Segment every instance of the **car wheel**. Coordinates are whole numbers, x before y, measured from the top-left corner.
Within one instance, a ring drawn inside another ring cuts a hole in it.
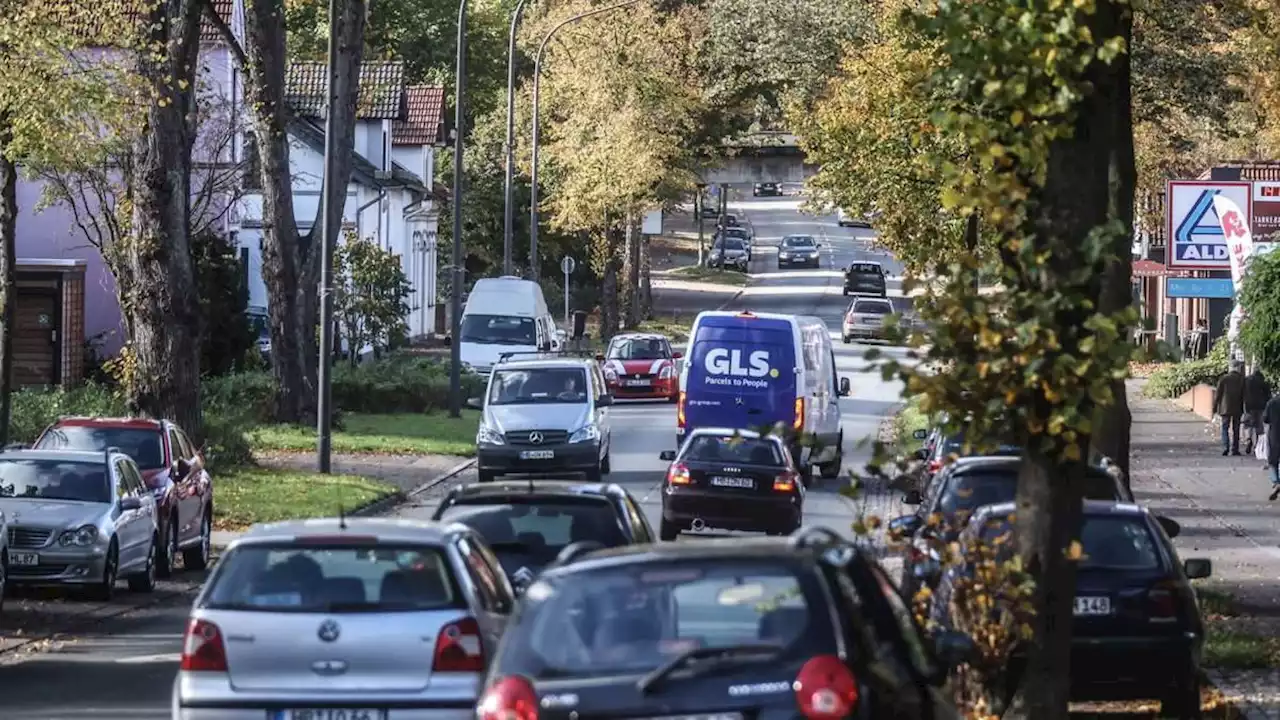
[[[592,483],[597,483],[602,482],[604,470],[604,464],[602,460],[596,467],[588,470],[584,473],[587,482]]]
[[[102,577],[98,583],[88,588],[88,593],[91,599],[104,602],[110,601],[114,594],[115,586],[118,576],[118,546],[116,541],[113,537],[104,561]]]
[[[812,487],[814,478],[813,465],[805,463],[799,471],[801,481],[805,488],[808,489]]]
[[[606,451],[605,457],[603,459],[600,464],[600,470],[601,474],[609,474],[611,471],[611,451]]]
[[[128,586],[131,592],[148,593],[154,591],[156,584],[156,569],[157,549],[161,544],[158,534],[153,536],[144,567],[141,571],[128,577]]]
[[[661,541],[675,541],[678,537],[680,533],[680,529],[675,524],[670,522],[664,517],[660,521],[659,535]]]
[[[192,571],[200,571],[208,567],[211,557],[212,541],[211,537],[212,531],[212,509],[207,507],[201,522],[200,540],[197,545],[183,551],[183,557],[184,569]]]
[[[1184,720],[1197,720],[1202,717],[1201,706],[1202,699],[1199,673],[1191,673],[1190,677],[1184,678],[1174,686],[1169,688],[1165,696],[1161,700],[1161,717],[1180,718]]]
[[[485,470],[478,470],[478,482],[485,483],[494,482],[497,478],[497,473]]]
[[[169,578],[176,572],[175,564],[178,553],[178,522],[176,514],[169,521],[164,541],[156,562],[156,570],[158,577]]]
[[[819,466],[819,470],[822,478],[828,479],[837,477],[843,464],[842,435],[838,441],[841,444],[834,459]]]

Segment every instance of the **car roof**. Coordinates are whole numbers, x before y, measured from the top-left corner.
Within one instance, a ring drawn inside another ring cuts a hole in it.
[[[813,236],[809,234],[801,233],[796,233],[784,236],[784,241],[788,239],[797,238],[809,239],[812,240]]]
[[[593,483],[565,480],[548,480],[531,479],[518,481],[514,480],[485,483],[473,483],[456,488],[449,493],[454,499],[467,500],[491,497],[508,497],[514,495],[551,498],[570,496],[584,496],[617,497],[624,495],[625,491],[618,484],[608,483]]]
[[[495,369],[500,365],[502,369],[567,368],[565,367],[589,368],[596,363],[593,358],[564,357],[549,357],[547,358],[538,358],[520,359],[516,358],[500,359]]]
[[[150,418],[134,417],[116,417],[110,418],[104,417],[69,416],[62,417],[55,421],[54,426],[93,427],[104,427],[147,429],[160,430],[164,425],[164,421]]]
[[[1022,457],[1013,455],[976,455],[957,457],[950,465],[952,474],[961,474],[995,469],[1000,470],[1015,469],[1021,466]],[[1085,464],[1085,472],[1094,474],[1101,473],[1109,475],[1106,470],[1094,464]]]
[[[105,451],[42,450],[24,449],[16,449],[0,453],[0,460],[40,460],[83,463],[100,463],[105,462]],[[114,456],[129,457],[119,449],[111,449],[111,454]]]
[[[242,535],[231,542],[228,549],[243,545],[291,542],[298,538],[340,538],[345,535],[354,538],[376,536],[380,542],[406,542],[430,544],[443,544],[449,536],[462,532],[470,532],[467,527],[459,523],[443,523],[395,518],[351,517],[347,518],[327,517],[256,524]]]
[[[654,332],[624,332],[614,335],[610,342],[615,342],[621,339],[655,339],[670,340],[667,336],[663,334]]]
[[[569,563],[554,566],[543,572],[547,575],[571,574],[579,570],[595,570],[650,562],[687,561],[710,561],[742,559],[799,559],[810,558],[829,547],[825,545],[797,547],[789,537],[732,537],[728,538],[714,538],[687,543],[655,543],[628,545],[594,550]],[[844,546],[859,552],[855,546]]]

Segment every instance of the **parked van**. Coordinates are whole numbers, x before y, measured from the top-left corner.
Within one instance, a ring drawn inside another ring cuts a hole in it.
[[[829,330],[821,318],[752,312],[704,311],[694,321],[681,374],[677,414],[679,443],[697,427],[723,427],[757,430],[765,426],[782,427],[800,437],[812,436],[817,448],[793,441],[792,452],[806,481],[816,465],[823,477],[835,477],[841,469],[843,432],[838,399],[849,394],[849,379],[837,378],[834,353]]]
[[[460,349],[463,366],[482,375],[488,375],[502,353],[558,350],[559,342],[554,321],[548,309],[540,285],[533,281],[511,276],[477,280],[467,299],[461,321]]]

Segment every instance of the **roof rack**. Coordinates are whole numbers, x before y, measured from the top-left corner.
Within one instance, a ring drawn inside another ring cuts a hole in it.
[[[579,350],[562,350],[558,351],[546,350],[543,351],[513,351],[500,353],[498,359],[499,363],[504,362],[517,356],[533,356],[546,358],[569,357],[595,358],[595,351]]]
[[[555,557],[554,565],[563,565],[571,563],[583,556],[595,551],[604,549],[604,545],[595,541],[578,541],[567,546]]]
[[[803,529],[794,534],[789,541],[793,548],[802,548],[825,544],[838,544],[844,542],[843,538],[833,530],[822,526],[816,526]]]

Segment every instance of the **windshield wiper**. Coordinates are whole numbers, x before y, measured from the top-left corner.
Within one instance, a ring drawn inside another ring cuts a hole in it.
[[[766,644],[744,644],[724,647],[696,648],[685,652],[652,671],[637,681],[637,689],[642,693],[646,693],[674,673],[694,661],[709,660],[752,658],[756,660],[766,660],[774,657],[782,650],[778,645]]]

